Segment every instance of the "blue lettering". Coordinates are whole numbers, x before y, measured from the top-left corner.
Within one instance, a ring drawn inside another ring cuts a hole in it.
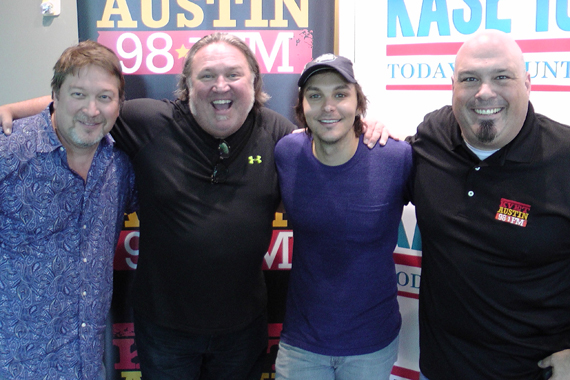
[[[409,279],[408,275],[404,272],[398,272],[397,275],[397,282],[399,286],[407,286],[409,283]],[[403,275],[404,282],[401,281],[402,276],[400,275]]]
[[[419,63],[418,68],[418,78],[427,78],[430,76],[431,72],[431,68],[428,64],[424,63]],[[428,67],[427,68],[427,73],[426,75],[422,77],[422,66]]]
[[[549,30],[548,22],[549,6],[549,0],[536,0],[536,32],[545,32]]]
[[[531,79],[534,78],[536,78],[538,74],[538,68],[539,62],[535,61],[537,62],[534,62],[535,66],[535,72],[533,73],[531,72],[530,67],[531,62],[526,62],[526,70],[530,75]]]
[[[564,31],[570,31],[570,18],[567,11],[568,9],[568,0],[557,0],[556,5],[556,18],[557,24],[560,29]]]
[[[443,68],[441,63],[439,63],[434,74],[433,78],[435,78],[439,75],[440,78],[446,78]]]
[[[428,0],[423,0],[418,31],[418,37],[423,36],[428,36],[431,24],[434,22],[437,24],[438,30],[440,36],[450,36],[450,29],[448,17],[447,5],[445,0]],[[435,1],[435,9],[432,8]]]
[[[397,64],[388,64],[388,68],[391,68],[391,77],[392,79],[395,78],[395,69],[399,67],[399,65]]]
[[[388,0],[388,15],[387,13],[388,21],[388,37],[396,37],[397,22],[398,20],[401,28],[402,36],[407,37],[413,37],[414,33],[408,13],[405,5],[404,0]]]
[[[403,225],[401,220],[398,231],[398,239],[397,246],[406,249],[410,249],[409,243],[406,232]],[[411,249],[421,251],[422,249],[421,239],[421,235],[418,227],[416,222]]]
[[[499,0],[487,0],[486,13],[486,29],[494,29],[509,33],[511,32],[511,19],[498,19],[498,4]]]
[[[456,9],[452,11],[453,17],[453,23],[458,32],[466,35],[474,33],[480,27],[482,19],[482,8],[481,3],[477,0],[462,0],[467,4],[471,11],[471,16],[469,21],[465,21],[465,9]]]
[[[397,246],[403,248],[409,249],[410,247],[408,241],[407,235],[405,229],[401,220],[400,221],[398,231],[398,235]],[[393,70],[392,73],[394,74]],[[391,77],[394,78],[394,76]]]
[[[416,274],[412,274],[412,283],[411,287],[419,290],[420,286],[421,275]]]
[[[562,68],[565,64],[566,66],[566,73],[565,78],[570,78],[570,61],[565,61],[560,63]]]
[[[561,78],[564,74],[564,78],[570,78],[570,61],[555,61],[551,62],[543,61],[536,61],[532,62],[525,62],[526,70],[532,79],[537,77],[542,73],[541,79],[548,78]],[[559,67],[565,73],[558,77],[558,71]]]
[[[415,70],[412,64],[408,63],[407,63],[403,65],[401,69],[401,74],[403,78],[409,79],[414,76]],[[409,72],[410,72],[409,76],[406,76],[405,71],[406,67],[408,67],[410,68]]]
[[[547,62],[544,62],[545,66],[545,68],[544,73],[542,78],[546,78],[546,69],[548,69],[553,75],[555,79],[557,76],[557,67],[558,61],[555,61],[554,63],[556,67],[556,69],[553,69],[551,65]]]
[[[412,249],[414,250],[421,251],[422,249],[421,235],[420,232],[418,225],[416,224],[413,241],[412,242]]]

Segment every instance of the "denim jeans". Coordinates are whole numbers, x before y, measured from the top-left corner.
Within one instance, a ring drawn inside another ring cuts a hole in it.
[[[242,380],[259,380],[263,369],[263,362],[267,348],[267,320],[265,315],[260,317],[244,329],[231,333],[219,335],[205,335],[193,334],[160,326],[135,313],[134,319],[135,337],[142,376],[145,380],[184,380],[226,380],[231,379]]]
[[[280,342],[276,365],[276,380],[367,380],[371,379],[388,380],[393,366],[397,359],[399,337],[383,349],[369,354],[338,357],[334,357],[317,354]]]

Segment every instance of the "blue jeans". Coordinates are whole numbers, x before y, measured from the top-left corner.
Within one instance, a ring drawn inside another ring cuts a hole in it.
[[[135,337],[142,376],[146,380],[207,380],[226,380],[231,379],[242,380],[260,380],[268,342],[267,333],[267,320],[265,315],[261,316],[243,330],[231,333],[219,335],[200,335],[172,329],[155,324],[135,313],[134,319]]]
[[[388,380],[393,366],[397,359],[399,337],[383,349],[369,354],[338,357],[334,357],[317,354],[280,342],[276,365],[276,380],[367,380],[371,379]]]

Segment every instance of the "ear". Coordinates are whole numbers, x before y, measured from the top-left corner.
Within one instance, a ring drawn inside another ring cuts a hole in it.
[[[58,97],[54,91],[52,91],[51,96],[53,103],[53,109],[55,110],[57,108],[58,100],[59,100]]]
[[[527,91],[527,95],[530,95],[531,87],[531,80],[530,73],[528,72],[526,72],[525,85]]]

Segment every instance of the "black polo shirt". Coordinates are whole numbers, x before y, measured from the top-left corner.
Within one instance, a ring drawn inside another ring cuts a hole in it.
[[[420,368],[430,380],[449,379],[540,379],[539,360],[553,353],[570,347],[570,128],[533,112],[530,103],[526,121],[518,137],[482,162],[465,145],[451,107],[447,106],[426,116],[412,140],[416,173],[414,184],[414,200],[419,228],[422,235],[423,261],[420,300]]]

